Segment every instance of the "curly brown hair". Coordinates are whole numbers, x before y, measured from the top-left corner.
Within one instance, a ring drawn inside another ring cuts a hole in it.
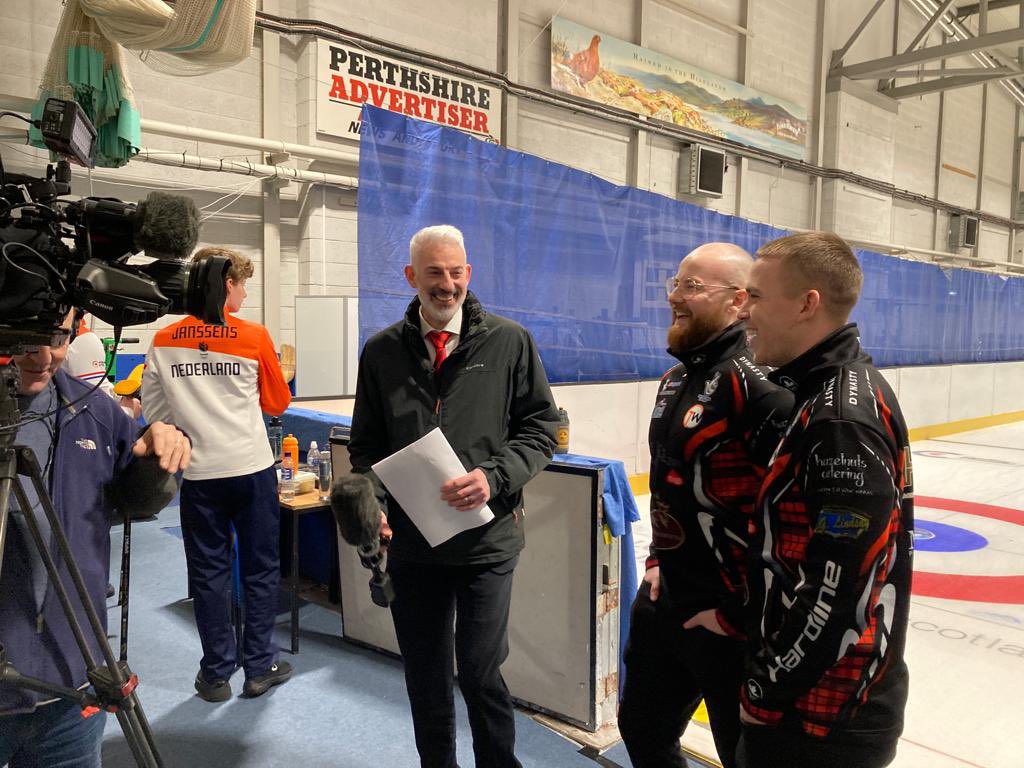
[[[254,273],[254,266],[252,260],[247,256],[237,251],[223,247],[216,246],[203,248],[196,252],[192,258],[193,261],[198,261],[215,256],[220,256],[228,259],[232,262],[226,277],[237,283],[252,277]]]

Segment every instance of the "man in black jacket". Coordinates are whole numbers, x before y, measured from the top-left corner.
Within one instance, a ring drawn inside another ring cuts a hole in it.
[[[743,768],[881,768],[893,759],[901,730],[909,680],[904,653],[911,587],[913,503],[911,462],[907,428],[893,393],[860,345],[856,325],[846,322],[860,294],[863,272],[846,242],[831,233],[811,232],[780,238],[761,247],[749,284],[749,328],[756,362],[780,367],[769,376],[795,392],[797,407],[762,486],[757,505],[758,530],[750,576],[752,638],[742,694],[744,730],[737,756]]]
[[[769,383],[764,372],[753,365],[739,314],[746,299],[745,288],[753,259],[742,248],[726,243],[708,243],[688,254],[666,286],[673,319],[668,332],[669,352],[681,362],[664,374],[649,425],[652,541],[644,582],[633,605],[629,640],[625,652],[626,674],[618,721],[620,731],[635,768],[684,768],[687,764],[678,742],[702,696],[706,703],[718,755],[725,768],[732,768],[740,730],[738,707],[743,666],[748,528],[762,474],[787,422],[794,398],[787,390]]]
[[[418,295],[409,306],[404,319],[370,338],[361,356],[349,449],[354,472],[371,473],[372,465],[439,427],[469,472],[447,482],[436,492],[454,508],[472,511],[487,503],[495,517],[490,523],[462,532],[432,549],[402,508],[376,483],[392,532],[388,568],[397,594],[391,609],[404,665],[418,751],[424,768],[456,768],[452,656],[458,661],[459,685],[467,704],[477,768],[519,768],[514,752],[514,711],[500,668],[508,653],[507,631],[513,571],[524,543],[522,487],[548,464],[555,446],[558,415],[535,344],[526,330],[511,321],[486,312],[468,288],[471,272],[460,230],[444,225],[422,229],[412,238],[405,276]]]

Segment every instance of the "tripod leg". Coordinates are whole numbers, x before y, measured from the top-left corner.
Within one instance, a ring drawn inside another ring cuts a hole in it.
[[[152,761],[148,760],[135,731],[134,725],[130,722],[127,711],[120,710],[116,713],[116,717],[137,765],[142,766],[154,765]]]
[[[96,662],[75,614],[68,594],[61,580],[54,559],[41,535],[33,509],[19,482],[14,482],[14,491],[34,544],[42,559],[50,581],[69,621],[69,625],[88,668],[96,667]],[[87,611],[93,606],[83,585],[79,594]],[[55,522],[59,528],[59,522],[54,517],[49,520],[52,530]],[[48,503],[48,498],[39,497],[45,509]],[[105,636],[101,624],[99,635]],[[57,530],[53,530],[55,537]],[[72,563],[68,563],[69,569]]]
[[[131,516],[125,513],[123,525],[123,538],[121,576],[119,584],[119,604],[121,608],[120,639],[120,660],[127,661],[129,619],[129,598],[131,551]]]
[[[143,766],[153,766],[157,768],[163,768],[164,764],[156,750],[149,724],[141,710],[137,697],[134,693],[129,697],[125,707],[117,712],[117,719],[120,724],[138,765]]]
[[[18,448],[19,473],[30,478],[80,603],[109,672],[113,689],[118,692],[128,683],[128,679],[115,659],[102,623],[93,604],[41,475],[38,463],[31,449]],[[91,673],[97,666],[93,653],[87,642],[53,557],[41,536],[34,512],[19,482],[13,482],[14,490],[32,536],[88,669]],[[148,726],[143,730],[136,727],[141,706],[133,692],[126,700],[134,717],[122,717],[125,708],[119,710],[118,719],[139,766],[159,768],[162,763]]]
[[[10,456],[0,459],[3,468],[0,472],[0,575],[3,571],[3,554],[5,550],[9,508],[10,493],[14,475],[14,452],[10,449],[3,449]]]

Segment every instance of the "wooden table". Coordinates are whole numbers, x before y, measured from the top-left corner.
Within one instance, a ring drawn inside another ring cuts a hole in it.
[[[297,654],[299,649],[298,636],[299,625],[298,618],[299,582],[298,568],[299,552],[298,534],[299,528],[298,522],[301,515],[330,508],[329,501],[320,501],[320,493],[318,489],[307,493],[300,494],[289,500],[279,499],[281,510],[289,513],[291,517],[291,554],[290,571],[288,581],[288,589],[290,593],[290,607],[291,654]]]

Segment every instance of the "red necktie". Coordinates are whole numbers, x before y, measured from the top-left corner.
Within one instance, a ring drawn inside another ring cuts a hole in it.
[[[446,344],[452,334],[446,331],[431,330],[426,334],[426,338],[430,340],[435,349],[434,371],[437,371],[448,355]]]

